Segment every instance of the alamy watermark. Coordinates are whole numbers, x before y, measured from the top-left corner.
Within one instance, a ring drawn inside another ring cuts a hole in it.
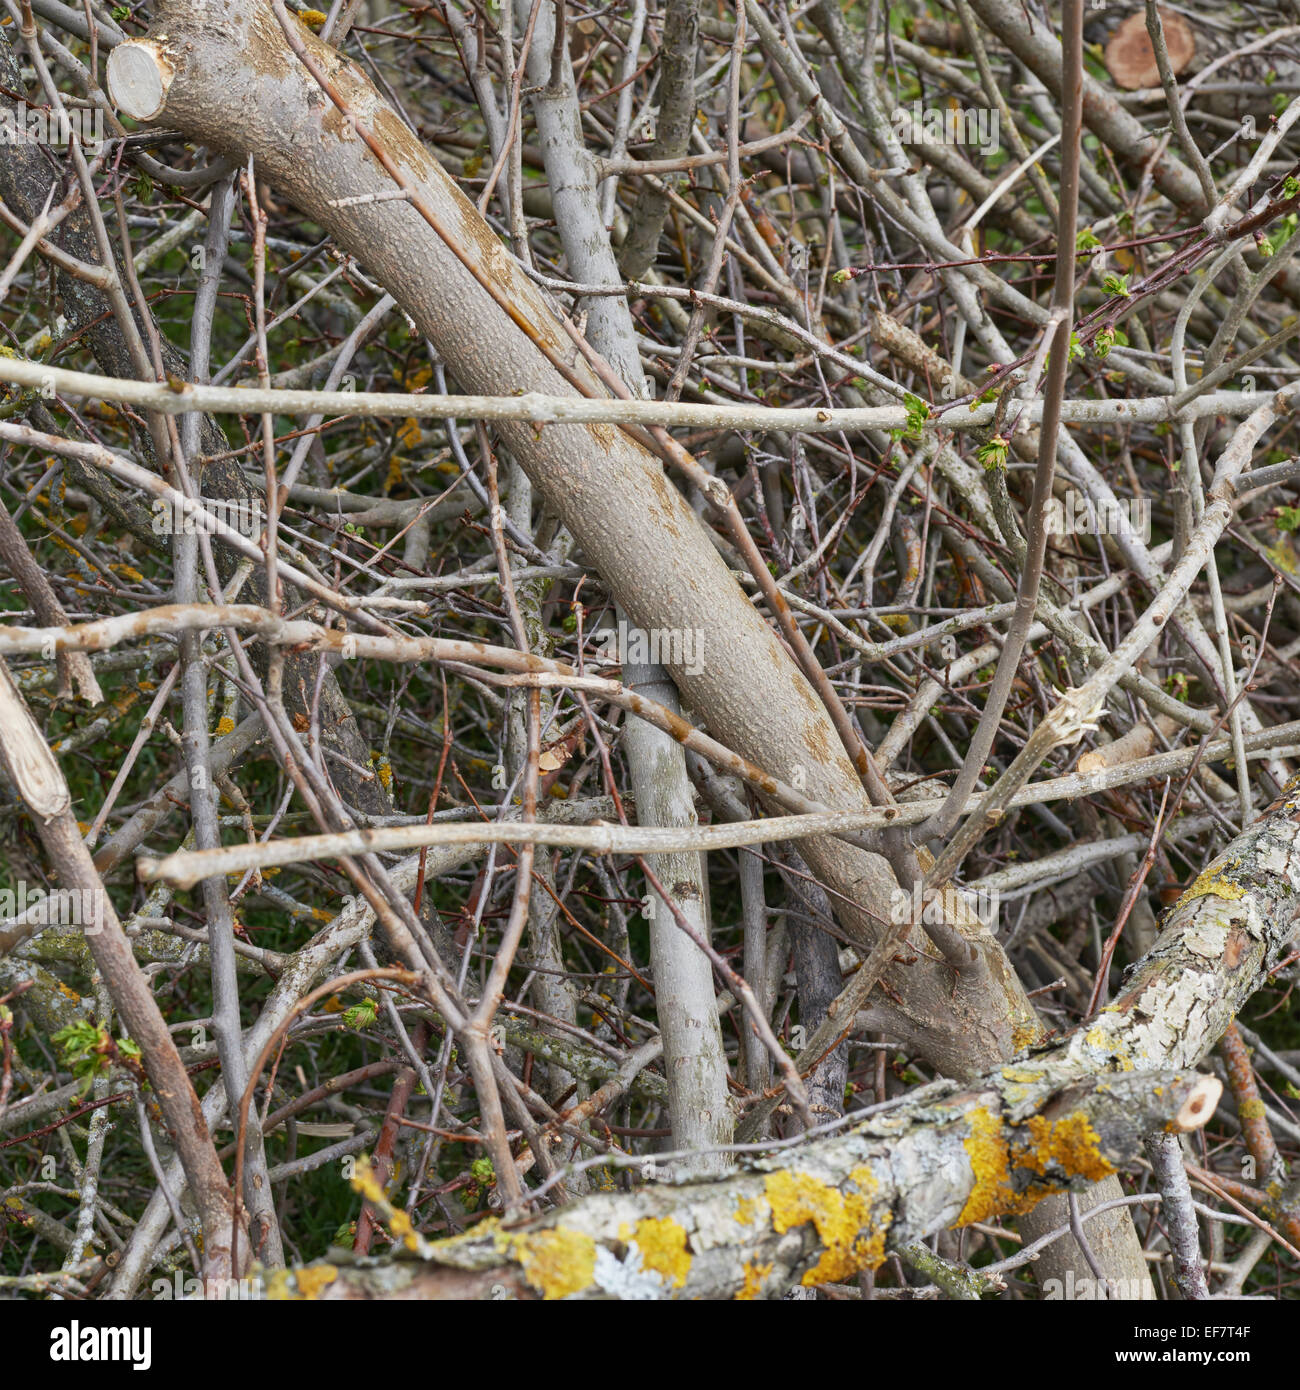
[[[1125,1277],[1094,1279],[1076,1277],[1072,1269],[1067,1269],[1064,1280],[1053,1278],[1046,1279],[1041,1287],[1044,1301],[1149,1301],[1157,1298],[1151,1280]]]
[[[50,1331],[49,1359],[53,1361],[112,1362],[130,1362],[133,1370],[148,1370],[152,1363],[151,1346],[152,1328],[145,1326],[115,1326],[83,1325],[74,1319],[69,1325],[56,1327]]]
[[[155,1300],[260,1301],[267,1297],[264,1280],[258,1275],[239,1278],[207,1280],[206,1287],[203,1280],[193,1275],[187,1276],[177,1269],[170,1279],[160,1278],[151,1282],[150,1289]]]
[[[1001,897],[997,891],[973,890],[950,886],[936,890],[923,888],[920,882],[914,882],[910,890],[899,886],[892,891],[890,906],[890,918],[895,925],[910,922],[921,925],[939,925],[949,920],[952,913],[959,908],[966,914],[975,918],[989,931],[997,925]]]
[[[60,111],[39,107],[29,108],[24,100],[20,100],[12,107],[0,107],[0,145],[35,144],[67,148],[74,133],[80,146],[93,150],[98,148],[106,139],[103,111],[98,108],[72,107]]]
[[[1048,535],[1117,535],[1129,529],[1147,544],[1151,537],[1151,506],[1148,498],[1106,499],[1099,503],[1072,489],[1063,498],[1053,497],[1048,504],[1045,520]]]
[[[223,528],[253,541],[260,537],[262,509],[256,499],[214,499],[204,498],[183,502],[177,497],[154,498],[151,507],[151,528],[156,535],[216,533]]]
[[[20,879],[15,888],[0,888],[0,928],[24,925],[40,927],[61,926],[79,927],[88,935],[96,935],[103,931],[106,896],[103,888],[67,889],[46,889],[40,885],[29,885]]]
[[[697,628],[637,628],[620,619],[616,628],[605,628],[593,634],[592,641],[608,661],[624,665],[659,665],[677,669],[696,677],[703,672],[704,631]]]
[[[897,137],[905,143],[919,143],[924,139],[936,143],[976,147],[987,158],[1001,150],[1000,127],[1000,112],[983,107],[929,106],[917,100],[909,107],[898,107],[891,114],[890,120]]]

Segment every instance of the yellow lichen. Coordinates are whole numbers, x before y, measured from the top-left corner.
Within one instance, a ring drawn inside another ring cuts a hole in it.
[[[1220,871],[1212,865],[1204,870],[1180,897],[1177,906],[1183,906],[1200,897],[1214,896],[1231,901],[1238,900],[1246,896],[1246,889],[1225,879]]]
[[[687,1232],[678,1222],[670,1218],[645,1218],[638,1221],[634,1230],[627,1222],[621,1225],[619,1235],[621,1241],[635,1244],[642,1254],[642,1267],[660,1274],[670,1287],[683,1287],[690,1272],[692,1258],[688,1245]]]
[[[299,1270],[297,1276],[297,1285],[301,1299],[317,1300],[323,1290],[338,1277],[338,1268],[329,1264],[321,1264]]]
[[[1027,1125],[1032,1143],[1020,1157],[1021,1164],[1045,1176],[1051,1164],[1057,1164],[1069,1177],[1080,1176],[1096,1182],[1111,1175],[1115,1170],[1100,1151],[1098,1134],[1084,1115],[1075,1113],[1053,1122],[1042,1116],[1031,1116]]]
[[[733,1217],[738,1223],[748,1225],[753,1224],[758,1214],[758,1205],[754,1198],[746,1196],[740,1196],[737,1200],[736,1210]]]
[[[351,1181],[352,1187],[366,1199],[379,1206],[386,1204],[387,1197],[368,1160],[362,1156],[355,1164]]]
[[[1297,556],[1287,536],[1283,535],[1275,545],[1266,549],[1265,553],[1279,568],[1292,575],[1297,574]]]
[[[591,1237],[563,1226],[514,1237],[510,1247],[510,1254],[520,1265],[528,1282],[548,1300],[560,1299],[588,1288],[594,1276],[596,1247]]]
[[[1129,1050],[1121,1035],[1113,1033],[1095,1024],[1084,1033],[1084,1040],[1086,1044],[1107,1054],[1110,1062],[1120,1070],[1130,1071],[1134,1068]]]
[[[305,1301],[318,1299],[323,1290],[338,1277],[339,1271],[336,1266],[329,1264],[319,1264],[295,1270],[278,1270],[271,1273],[266,1284],[266,1298],[271,1301]]]
[[[741,1289],[735,1296],[736,1301],[751,1301],[759,1299],[763,1296],[763,1285],[773,1269],[773,1263],[761,1264],[754,1262],[746,1262],[743,1268],[744,1282]]]
[[[393,1210],[387,1221],[388,1228],[393,1236],[401,1241],[406,1248],[413,1252],[418,1251],[420,1244],[419,1238],[414,1231],[409,1216],[405,1211]]]
[[[370,765],[385,788],[392,793],[394,776],[390,760],[383,752],[372,750],[369,756]]]
[[[1011,1189],[1009,1156],[999,1120],[983,1107],[977,1107],[968,1117],[970,1132],[962,1142],[971,1163],[974,1181],[962,1211],[955,1225],[960,1226],[989,1220],[996,1215],[1022,1209],[1014,1204],[1018,1195]]]
[[[871,1195],[879,1185],[869,1166],[856,1167],[848,1176],[856,1191],[844,1192],[811,1174],[785,1170],[772,1173],[765,1180],[766,1195],[771,1205],[773,1227],[778,1234],[811,1222],[825,1248],[817,1264],[806,1272],[802,1281],[806,1286],[847,1280],[865,1268],[876,1269],[885,1259],[884,1241],[890,1218],[886,1212],[878,1229],[873,1227]]]
[[[33,1215],[25,1210],[23,1203],[19,1198],[13,1196],[4,1199],[3,1205],[12,1213],[5,1218],[11,1223],[27,1227],[34,1225],[35,1219]]]
[[[1096,1182],[1115,1171],[1100,1150],[1100,1139],[1085,1115],[1075,1113],[1056,1120],[1033,1115],[1009,1145],[1001,1120],[982,1107],[977,1107],[968,1117],[970,1132],[963,1141],[975,1179],[956,1226],[989,1220],[999,1215],[1014,1215],[1030,1210],[1043,1196],[1057,1189],[1055,1169],[1067,1177],[1083,1177]],[[1015,1167],[1049,1180],[1018,1191],[1011,1178]]]

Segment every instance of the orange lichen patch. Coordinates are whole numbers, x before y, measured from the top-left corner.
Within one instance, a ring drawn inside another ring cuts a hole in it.
[[[1085,1115],[1075,1113],[1056,1121],[1040,1116],[1030,1116],[1027,1126],[1032,1144],[1017,1156],[1022,1165],[1045,1176],[1051,1164],[1057,1165],[1069,1176],[1080,1176],[1096,1182],[1112,1174],[1115,1170],[1100,1151],[1100,1138]]]
[[[735,1296],[735,1301],[751,1301],[759,1299],[763,1296],[763,1286],[773,1269],[773,1263],[761,1264],[754,1262],[746,1262],[744,1266],[744,1282],[741,1289]]]
[[[811,1222],[825,1248],[817,1264],[806,1272],[802,1281],[806,1286],[847,1280],[865,1268],[876,1269],[885,1259],[885,1234],[891,1218],[887,1212],[877,1229],[873,1222],[871,1195],[879,1185],[869,1166],[856,1167],[848,1177],[857,1190],[845,1192],[807,1173],[781,1171],[770,1174],[764,1184],[772,1210],[772,1225],[778,1234]]]
[[[651,1270],[661,1275],[667,1284],[673,1287],[683,1287],[691,1269],[692,1256],[689,1250],[687,1232],[678,1222],[670,1218],[645,1218],[637,1221],[635,1229],[626,1223],[620,1227],[619,1239],[626,1243],[634,1243],[641,1252],[643,1268]]]
[[[511,1241],[510,1254],[520,1265],[528,1282],[547,1300],[561,1299],[589,1288],[594,1277],[596,1249],[595,1243],[589,1236],[561,1226],[529,1234],[519,1235]]]

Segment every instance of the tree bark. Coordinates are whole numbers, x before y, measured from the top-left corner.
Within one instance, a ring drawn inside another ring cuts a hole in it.
[[[251,154],[271,184],[357,255],[397,298],[467,390],[491,392],[507,379],[516,389],[557,394],[605,394],[538,289],[525,277],[463,195],[356,68],[303,29],[297,37],[333,89],[328,97],[290,47],[272,11],[258,5],[163,5],[155,38],[127,44],[157,63],[167,98],[156,119],[241,160]],[[670,666],[686,707],[722,740],[781,777],[803,782],[809,796],[840,809],[863,809],[869,804],[826,711],[771,629],[742,592],[682,495],[664,479],[660,462],[628,433],[605,426],[501,422],[500,435],[637,627],[693,628],[703,633],[704,659],[698,669]],[[895,1030],[949,1075],[968,1075],[1036,1037],[1039,1023],[993,936],[973,923],[957,924],[969,936],[980,966],[958,977],[923,950],[884,978],[902,1004],[893,1008]],[[810,865],[833,892],[849,937],[868,948],[888,915],[895,878],[881,856],[823,838],[804,846]],[[393,189],[395,173],[414,201],[354,202]],[[110,91],[122,99],[115,76],[118,48],[109,64]]]

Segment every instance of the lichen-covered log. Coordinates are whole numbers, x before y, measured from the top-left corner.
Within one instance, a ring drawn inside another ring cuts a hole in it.
[[[764,1297],[781,1295],[791,1284],[839,1281],[880,1263],[887,1250],[944,1227],[1026,1212],[1049,1193],[1106,1178],[1138,1153],[1145,1132],[1199,1127],[1211,1117],[1220,1083],[1173,1069],[1195,1066],[1293,947],[1300,915],[1300,777],[1250,828],[1231,842],[1175,903],[1152,950],[1129,970],[1122,993],[1094,1019],[1021,1063],[1001,1067],[975,1086],[946,1083],[929,1088],[835,1136],[753,1164],[718,1180],[594,1196],[523,1228],[480,1225],[472,1234],[436,1244],[408,1239],[423,1261],[365,1268],[316,1266],[282,1277],[277,1290],[299,1297],[297,1279],[324,1297]]]
[[[368,1171],[359,1171],[356,1186],[389,1217],[391,1229],[414,1258],[379,1265],[316,1265],[274,1277],[271,1296],[342,1298],[778,1298],[793,1285],[841,1282],[880,1265],[890,1250],[940,1229],[1025,1212],[1050,1193],[1104,1179],[1138,1155],[1146,1132],[1196,1129],[1211,1116],[1222,1087],[1216,1079],[1187,1073],[1137,1072],[1069,1080],[1070,1058],[1056,1049],[1040,1060],[1001,1068],[977,1086],[938,1082],[836,1134],[746,1165],[733,1175],[679,1185],[653,1184],[635,1192],[597,1194],[524,1226],[506,1227],[491,1217],[463,1236],[431,1244],[413,1232],[405,1214],[392,1209]]]
[[[1151,950],[1128,971],[1120,994],[1089,1026],[1071,1033],[1066,1050],[1080,1069],[1191,1067],[1204,1058],[1236,1015],[1294,948],[1300,921],[1300,778],[1295,778],[1255,824],[1230,843],[1193,882],[1167,914],[1161,933]]]

